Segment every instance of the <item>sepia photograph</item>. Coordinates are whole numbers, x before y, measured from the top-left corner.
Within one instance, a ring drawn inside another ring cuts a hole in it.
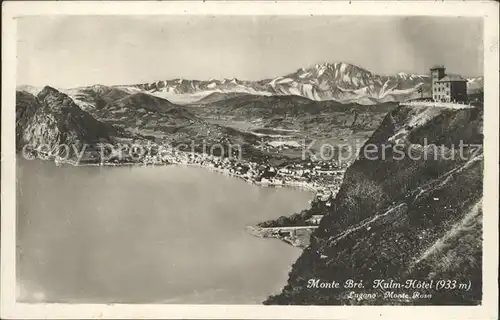
[[[294,318],[291,306],[300,306],[305,313],[313,307],[381,306],[416,307],[490,307],[498,266],[498,230],[492,230],[498,219],[498,63],[487,57],[498,57],[498,32],[488,31],[492,17],[498,27],[498,13],[485,18],[485,11],[499,6],[489,2],[474,14],[436,15],[429,11],[371,14],[366,6],[362,15],[336,10],[334,6],[325,14],[308,13],[275,4],[260,7],[242,2],[224,6],[198,3],[165,6],[165,10],[125,10],[124,2],[108,3],[101,13],[88,2],[89,11],[78,11],[85,4],[51,3],[22,15],[22,1],[10,12],[9,53],[10,86],[1,90],[12,98],[2,100],[2,289],[17,307],[96,305],[138,307],[152,304],[164,309],[189,306],[258,308],[263,316],[270,306],[285,308]],[[3,279],[11,274],[12,291],[8,291]],[[496,317],[498,310],[491,308],[481,314]],[[336,308],[329,311],[318,317],[334,317]]]

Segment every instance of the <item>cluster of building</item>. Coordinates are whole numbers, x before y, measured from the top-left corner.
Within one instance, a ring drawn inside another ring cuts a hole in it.
[[[308,219],[305,221],[313,225],[319,225],[319,224],[321,220],[324,216],[325,215],[313,215]]]
[[[346,169],[330,162],[324,161],[310,162],[291,163],[277,167],[269,165],[261,167],[257,178],[260,183],[276,185],[287,185],[303,187],[315,190],[319,198],[325,199],[336,193],[342,181],[345,170]]]
[[[93,156],[89,161],[103,165],[110,165],[133,164],[139,163],[147,165],[179,164],[200,166],[238,177],[252,183],[271,186],[292,186],[311,190],[315,192],[317,197],[321,199],[328,199],[339,190],[346,167],[327,161],[289,161],[276,165],[267,160],[263,160],[259,163],[231,157],[221,157],[204,153],[187,152],[172,148],[166,148],[160,153],[148,152],[137,158],[129,151],[116,156],[107,155],[105,159],[96,159],[97,152],[90,152]]]

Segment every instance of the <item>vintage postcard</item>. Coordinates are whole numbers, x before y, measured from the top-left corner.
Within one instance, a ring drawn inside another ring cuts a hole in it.
[[[247,318],[272,319],[431,318],[497,319],[498,259],[498,2],[367,2],[363,3],[285,2],[41,2],[20,2],[3,3],[2,21],[2,318]]]

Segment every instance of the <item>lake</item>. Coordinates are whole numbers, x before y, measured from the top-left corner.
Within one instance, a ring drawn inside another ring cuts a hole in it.
[[[49,161],[17,159],[17,274],[18,300],[26,302],[135,303],[173,303],[260,304],[269,295],[278,293],[285,284],[291,267],[302,251],[278,240],[256,238],[246,232],[245,226],[283,215],[288,215],[308,207],[312,193],[290,188],[269,188],[252,185],[239,179],[201,168],[181,166],[89,167],[57,166]]]

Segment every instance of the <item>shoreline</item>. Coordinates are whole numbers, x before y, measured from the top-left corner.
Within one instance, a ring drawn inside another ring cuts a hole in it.
[[[142,166],[158,166],[175,165],[196,167],[206,169],[226,175],[244,180],[245,182],[262,187],[285,187],[299,189],[305,191],[312,192],[316,196],[321,189],[326,188],[323,186],[316,186],[314,183],[291,181],[284,183],[262,182],[253,180],[241,175],[226,170],[211,166],[195,163],[172,162],[166,163],[147,163],[135,162],[105,163],[97,163],[93,162],[81,163],[77,163],[76,161],[66,160],[63,161],[55,159],[43,159],[39,158],[40,160],[47,161],[53,161],[58,166],[68,164],[77,167],[101,167]]]
[[[329,186],[322,186],[315,183],[300,181],[289,181],[285,183],[273,183],[272,181],[260,182],[238,173],[212,166],[194,162],[154,162],[150,163],[144,162],[129,162],[111,163],[107,162],[99,163],[94,162],[78,163],[77,161],[65,160],[61,161],[55,157],[40,160],[45,160],[53,161],[58,166],[68,164],[76,167],[80,166],[85,167],[120,167],[159,166],[174,165],[188,167],[196,167],[200,168],[235,178],[241,179],[247,183],[261,187],[266,187],[281,188],[283,187],[296,189],[313,193],[310,201],[309,199],[309,206],[302,209],[307,210],[311,208],[311,203],[318,200],[318,193]],[[257,224],[253,225],[245,225],[244,229],[253,236],[264,239],[269,238],[275,238],[297,248],[304,249],[309,244],[310,232],[302,233],[298,235],[291,236],[288,238],[276,233],[270,232]],[[288,217],[292,216],[295,213],[290,213]]]
[[[259,226],[255,225],[248,225],[244,227],[248,233],[255,237],[265,239],[276,239],[284,242],[289,245],[304,250],[309,244],[310,236],[312,232],[308,231],[302,234],[287,238],[287,237],[283,236]]]

